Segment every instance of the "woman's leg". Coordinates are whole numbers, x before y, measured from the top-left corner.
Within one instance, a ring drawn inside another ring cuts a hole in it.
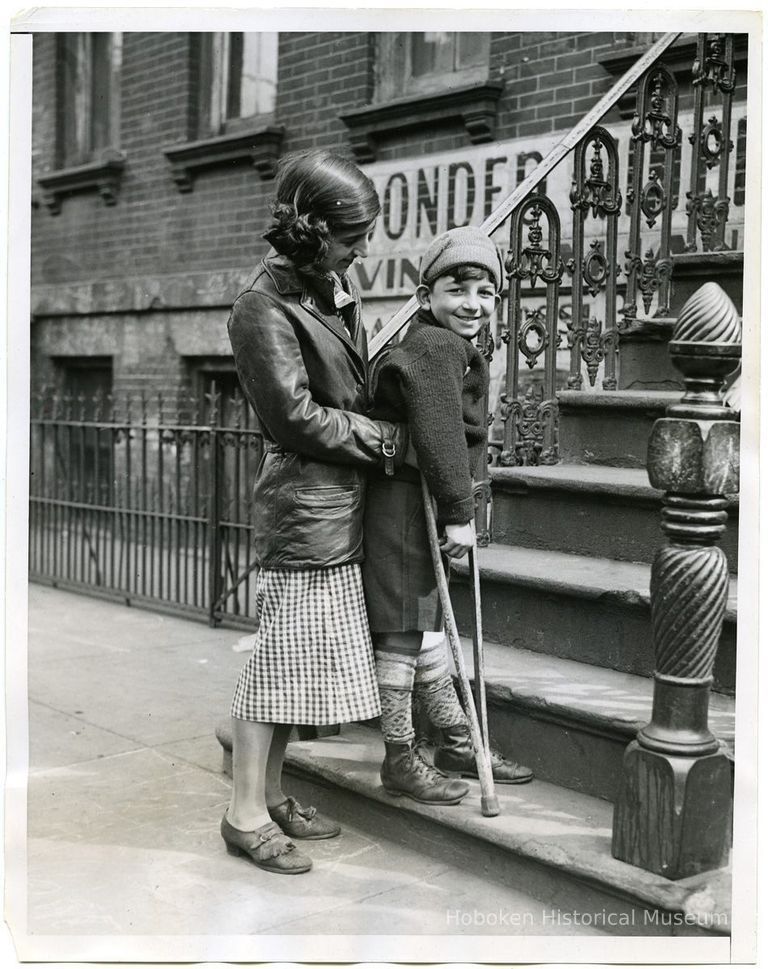
[[[292,838],[314,840],[321,840],[336,837],[341,833],[341,825],[319,812],[313,806],[303,807],[292,797],[287,796],[282,789],[282,772],[285,753],[292,729],[292,724],[275,724],[266,764],[265,787],[266,804],[271,818],[278,823],[284,832]]]
[[[286,749],[292,729],[292,724],[275,724],[271,743],[266,764],[265,789],[266,804],[268,808],[274,808],[286,802],[286,796],[282,790],[282,777],[283,763]]]
[[[232,795],[227,816],[230,825],[242,831],[252,831],[270,822],[266,799],[266,782],[267,764],[275,730],[275,724],[244,720],[233,717],[231,721],[233,742],[233,782]]]

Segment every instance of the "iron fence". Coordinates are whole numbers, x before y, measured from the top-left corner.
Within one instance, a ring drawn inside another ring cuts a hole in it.
[[[130,603],[146,602],[205,617],[213,624],[224,619],[246,626],[252,626],[255,570],[250,541],[252,508],[251,491],[263,450],[261,434],[243,396],[223,397],[214,386],[202,401],[181,397],[165,400],[162,394],[116,399],[109,397],[76,397],[46,393],[33,397],[30,451],[30,578],[63,587],[89,590]]]

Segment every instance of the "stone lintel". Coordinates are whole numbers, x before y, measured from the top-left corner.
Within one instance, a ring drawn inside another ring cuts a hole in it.
[[[494,139],[498,101],[504,87],[504,81],[487,80],[480,83],[449,88],[435,93],[391,100],[377,105],[369,105],[351,110],[339,116],[350,132],[350,141],[358,163],[370,163],[376,160],[378,138],[414,127],[423,129],[458,120],[462,122],[471,144],[483,144]]]
[[[266,124],[246,131],[239,131],[201,140],[166,146],[162,149],[171,166],[171,174],[180,192],[192,191],[196,174],[201,170],[243,161],[250,161],[262,180],[274,178],[285,130],[283,126]]]
[[[54,284],[33,285],[31,293],[31,306],[33,318],[111,314],[154,311],[161,310],[230,307],[241,288],[246,284],[252,266],[221,270],[181,273],[173,273]]]
[[[37,180],[43,191],[43,201],[52,215],[57,215],[61,210],[61,200],[71,193],[95,190],[101,195],[105,205],[110,206],[115,205],[126,159],[124,153],[108,148],[95,160],[81,165],[63,168],[39,176]]]

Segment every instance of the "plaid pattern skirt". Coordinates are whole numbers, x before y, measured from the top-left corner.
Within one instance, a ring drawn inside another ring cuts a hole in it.
[[[350,564],[331,568],[312,570],[264,569],[259,572],[256,585],[256,612],[259,623],[252,654],[239,675],[230,713],[234,718],[260,722],[323,725],[370,719],[379,715],[380,709],[373,654],[365,607],[360,566]]]

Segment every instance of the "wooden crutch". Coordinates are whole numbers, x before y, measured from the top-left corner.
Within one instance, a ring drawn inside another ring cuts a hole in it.
[[[472,637],[473,643],[474,688],[476,710],[482,739],[490,762],[490,738],[489,734],[485,682],[484,651],[479,567],[477,553],[477,545],[474,521],[472,522],[473,544],[468,553],[471,584],[470,585],[473,613]]]
[[[485,707],[484,682],[482,676],[482,630],[480,618],[479,572],[473,592],[475,619],[473,625],[475,680],[485,720],[484,729],[481,728],[465,665],[464,659],[443,565],[432,498],[426,480],[422,473],[421,480],[423,501],[430,549],[439,597],[443,613],[446,631],[456,667],[461,696],[467,718],[481,789],[481,811],[485,817],[494,817],[501,813],[493,781]],[[477,567],[475,544],[471,559],[473,574]]]

